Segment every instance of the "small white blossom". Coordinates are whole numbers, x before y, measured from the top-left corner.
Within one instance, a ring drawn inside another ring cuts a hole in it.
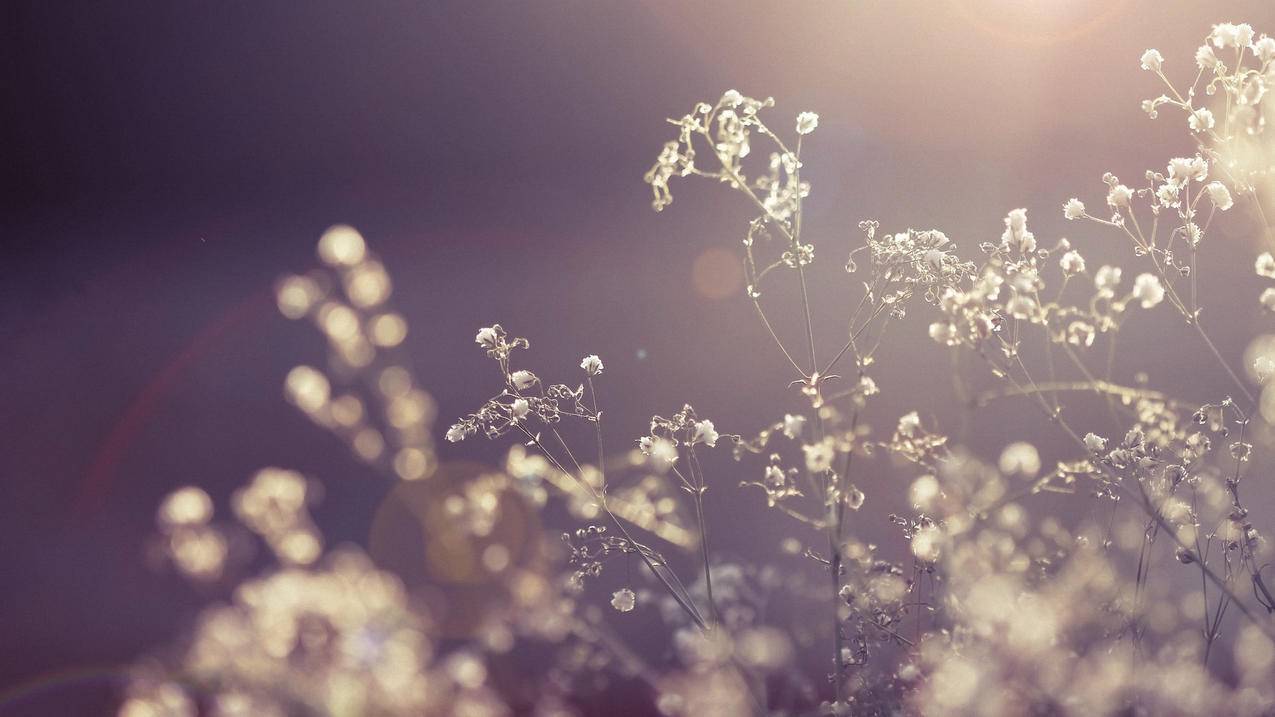
[[[447,441],[454,443],[464,440],[468,434],[464,426],[457,424],[453,424],[448,430],[445,437]]]
[[[1010,444],[1004,448],[998,462],[999,467],[1002,473],[1030,478],[1038,474],[1041,468],[1041,460],[1037,449],[1030,443],[1019,441]]]
[[[1180,185],[1188,181],[1203,181],[1207,175],[1208,163],[1198,155],[1193,157],[1181,157],[1171,159],[1168,166],[1168,173],[1170,182],[1175,185]]]
[[[1131,294],[1133,299],[1140,301],[1142,308],[1149,309],[1160,303],[1165,295],[1165,291],[1158,277],[1149,273],[1144,273],[1136,277]]]
[[[958,335],[955,327],[951,323],[936,322],[929,325],[929,336],[935,341],[942,344],[950,346],[956,345],[959,341]]]
[[[498,331],[493,327],[485,327],[480,329],[477,333],[475,340],[479,345],[485,349],[492,349],[496,347],[498,339]]]
[[[515,419],[522,419],[528,415],[530,406],[529,402],[523,398],[517,398],[512,403],[510,408],[511,414]]]
[[[695,423],[692,439],[692,443],[703,443],[710,447],[714,447],[719,437],[719,433],[716,430],[711,420],[705,419]]]
[[[802,415],[784,414],[782,431],[787,438],[795,440],[799,438],[802,432],[807,419]]]
[[[1252,48],[1254,53],[1262,63],[1267,63],[1275,61],[1275,38],[1264,35],[1261,38],[1254,42]]]
[[[1258,275],[1263,277],[1275,279],[1275,257],[1269,252],[1264,252],[1257,257],[1255,264],[1255,270]]]
[[[582,360],[580,366],[589,376],[597,376],[602,372],[604,367],[602,362],[597,355],[589,355]]]
[[[666,472],[675,464],[678,458],[678,453],[676,445],[668,439],[660,437],[643,436],[638,442],[640,451],[651,459],[651,463],[655,469],[661,472]]]
[[[1233,201],[1232,196],[1228,188],[1220,182],[1215,181],[1209,183],[1206,187],[1210,200],[1219,210],[1225,211],[1229,209],[1233,206]]]
[[[797,133],[801,135],[808,135],[818,127],[819,115],[813,112],[806,111],[798,114],[796,128]]]
[[[1108,294],[1112,293],[1121,282],[1122,268],[1108,265],[1104,265],[1096,272],[1094,281],[1095,287],[1099,292]]]
[[[1275,312],[1275,288],[1266,288],[1260,295],[1259,300],[1263,307],[1265,309],[1270,312]]]
[[[1133,195],[1133,190],[1122,184],[1117,184],[1110,189],[1107,199],[1108,205],[1115,208],[1128,206]]]
[[[1086,449],[1092,453],[1098,453],[1104,450],[1108,440],[1091,432],[1086,434],[1083,440]]]
[[[1082,218],[1085,214],[1085,206],[1078,198],[1071,198],[1064,204],[1064,215],[1066,219],[1071,220]]]
[[[1195,54],[1195,61],[1200,70],[1212,70],[1218,67],[1219,62],[1211,46],[1206,44],[1199,47]]]
[[[803,446],[807,470],[812,473],[816,473],[831,470],[835,455],[835,451],[831,437],[824,439],[821,443]]]
[[[1085,270],[1085,262],[1083,256],[1074,249],[1065,253],[1060,260],[1060,266],[1065,273],[1071,275],[1083,273]]]
[[[1212,129],[1215,125],[1215,120],[1214,116],[1210,110],[1206,108],[1200,108],[1193,111],[1188,120],[1189,127],[1192,131],[1197,133],[1206,131]]]
[[[913,411],[900,417],[897,430],[901,435],[910,437],[915,436],[920,427],[920,419],[917,411]]]
[[[635,608],[636,602],[636,594],[629,588],[623,588],[616,591],[612,594],[611,604],[614,609],[620,612],[630,612]]]
[[[529,389],[538,382],[538,378],[531,371],[525,370],[514,371],[511,377],[511,379],[515,388],[520,391]]]
[[[1245,47],[1251,42],[1253,32],[1251,26],[1245,24],[1237,25],[1230,23],[1222,23],[1213,26],[1209,40],[1219,49],[1230,47],[1234,48]]]
[[[1141,57],[1141,65],[1142,69],[1154,72],[1160,72],[1163,64],[1163,57],[1159,51],[1155,49],[1147,49]]]

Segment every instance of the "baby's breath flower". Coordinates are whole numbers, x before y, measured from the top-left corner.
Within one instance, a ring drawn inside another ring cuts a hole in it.
[[[915,435],[920,428],[920,419],[917,411],[912,411],[900,417],[897,428],[899,434],[910,437]]]
[[[1215,125],[1215,119],[1211,111],[1206,108],[1200,108],[1193,111],[1188,120],[1188,124],[1191,130],[1197,133],[1206,131],[1212,129]]]
[[[636,602],[636,593],[631,589],[626,587],[616,591],[612,595],[611,604],[614,609],[620,612],[630,612],[635,608]]]
[[[1065,253],[1060,260],[1060,266],[1065,273],[1071,275],[1080,274],[1085,271],[1085,262],[1083,257],[1078,251],[1072,250]]]
[[[1204,44],[1199,47],[1196,52],[1194,58],[1196,63],[1200,70],[1213,70],[1218,67],[1219,61],[1210,45]]]
[[[529,389],[539,381],[535,374],[527,370],[520,370],[512,373],[511,379],[515,388],[520,391]]]
[[[1266,63],[1275,61],[1275,38],[1264,35],[1261,38],[1254,42],[1252,48],[1254,53],[1261,62]]]
[[[705,419],[695,423],[692,439],[692,443],[703,443],[710,447],[714,447],[719,437],[719,433],[716,430],[711,420]]]
[[[1257,257],[1255,264],[1255,270],[1258,275],[1263,277],[1275,279],[1275,257],[1269,252],[1264,252]]]
[[[1155,49],[1147,49],[1141,57],[1141,65],[1142,69],[1154,72],[1160,72],[1163,64],[1163,57],[1159,51]]]
[[[831,470],[835,455],[835,451],[832,439],[828,437],[821,442],[813,445],[806,445],[802,447],[804,453],[807,470],[812,473],[819,473],[824,471]]]
[[[1115,208],[1128,206],[1133,195],[1133,191],[1125,185],[1121,184],[1116,184],[1110,189],[1107,199],[1108,205]]]
[[[1143,273],[1136,277],[1131,295],[1133,299],[1140,301],[1142,308],[1147,309],[1152,308],[1161,302],[1165,295],[1165,291],[1158,277],[1149,273]]]
[[[953,346],[959,344],[959,336],[955,327],[951,323],[935,322],[929,326],[929,336],[937,342],[949,346]]]
[[[819,115],[813,112],[806,111],[798,114],[797,119],[796,130],[799,135],[808,135],[818,127]]]
[[[485,327],[480,329],[477,333],[475,340],[483,349],[492,349],[496,347],[499,335],[496,327]]]
[[[1197,155],[1193,157],[1185,158],[1180,157],[1171,159],[1168,166],[1168,173],[1170,182],[1175,185],[1181,185],[1188,181],[1202,181],[1206,178],[1208,165],[1204,159]]]
[[[1083,440],[1086,449],[1092,453],[1099,453],[1105,449],[1107,445],[1107,439],[1099,436],[1089,431],[1085,436]]]
[[[453,424],[448,430],[446,434],[446,440],[453,443],[462,441],[467,437],[468,432],[464,426],[460,424]]]
[[[787,438],[795,440],[799,438],[806,422],[806,418],[800,415],[784,414],[782,431]]]
[[[527,399],[523,398],[517,398],[512,403],[510,408],[511,414],[515,419],[521,419],[527,416],[530,409],[530,405]]]
[[[604,367],[602,362],[597,355],[589,355],[582,360],[580,366],[589,376],[597,376],[602,372]]]
[[[1259,300],[1265,310],[1272,312],[1275,312],[1275,288],[1271,288],[1267,287],[1260,295]]]
[[[1225,185],[1220,182],[1215,181],[1209,183],[1206,187],[1210,200],[1219,210],[1225,211],[1233,206],[1233,200],[1230,191]]]
[[[1073,220],[1081,218],[1085,216],[1085,206],[1078,198],[1071,198],[1064,204],[1064,215],[1066,219]]]

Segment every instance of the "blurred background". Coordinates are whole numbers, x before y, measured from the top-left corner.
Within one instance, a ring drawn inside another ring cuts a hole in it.
[[[0,9],[4,151],[0,194],[0,716],[107,713],[129,661],[176,636],[210,597],[146,563],[145,552],[158,499],[181,484],[203,485],[219,503],[265,464],[291,467],[322,480],[328,494],[314,513],[329,542],[366,542],[371,518],[391,487],[283,400],[282,379],[294,364],[322,362],[325,342],[312,327],[279,317],[271,290],[279,274],[309,269],[320,232],[338,222],[358,226],[395,279],[394,301],[412,326],[406,344],[415,371],[440,404],[437,432],[498,390],[499,376],[473,343],[475,329],[496,322],[533,342],[526,365],[549,379],[574,380],[580,356],[596,352],[607,364],[601,389],[614,448],[628,447],[654,412],[668,415],[689,400],[723,432],[750,434],[801,404],[744,295],[736,255],[751,209],[724,188],[697,181],[674,184],[675,204],[657,216],[640,177],[675,130],[663,121],[731,88],[778,102],[770,124],[785,129],[802,109],[820,113],[820,126],[805,144],[806,236],[816,244],[815,313],[827,350],[838,339],[857,281],[840,270],[862,219],[877,218],[885,230],[940,227],[969,255],[1000,234],[1006,211],[1023,205],[1042,244],[1069,236],[1091,265],[1134,259],[1115,235],[1062,220],[1060,205],[1073,195],[1101,207],[1106,170],[1130,181],[1192,149],[1181,117],[1148,120],[1138,103],[1162,90],[1137,61],[1148,46],[1162,50],[1170,78],[1185,85],[1196,75],[1191,56],[1215,21],[1250,22],[1258,32],[1275,33],[1275,6],[1268,2],[938,0],[926,3],[436,2],[170,2],[5,2]],[[924,311],[898,327],[874,377],[883,389],[869,422],[886,432],[909,409],[945,427],[962,425],[945,354],[929,347]],[[1235,211],[1214,224],[1200,271],[1201,290],[1239,312],[1204,316],[1225,356],[1237,358],[1251,335],[1271,328],[1253,300],[1264,285],[1250,270],[1258,238],[1255,219]],[[1230,388],[1164,305],[1125,335],[1116,377],[1128,383],[1138,370],[1185,400],[1219,400]],[[709,471],[723,486],[710,499],[709,522],[751,528],[716,530],[714,548],[726,556],[769,555],[792,528],[765,512],[761,496],[737,491],[738,469],[721,450]],[[1052,432],[1028,406],[1003,405],[981,414],[960,436],[976,453],[993,461],[1005,443]],[[858,480],[868,496],[862,531],[888,533],[887,512],[905,509],[905,480],[883,469]],[[506,446],[476,440],[440,446],[441,459],[496,463]],[[1047,465],[1069,446],[1039,445]],[[1271,486],[1256,486],[1249,500],[1271,501]]]

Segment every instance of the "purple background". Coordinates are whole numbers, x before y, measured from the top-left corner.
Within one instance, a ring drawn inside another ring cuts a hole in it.
[[[333,222],[359,226],[396,279],[395,302],[410,321],[413,366],[440,403],[441,426],[486,398],[496,379],[471,342],[475,328],[497,321],[533,342],[527,362],[544,376],[571,377],[581,354],[599,353],[608,365],[602,389],[616,448],[640,434],[650,413],[670,413],[689,400],[724,431],[749,433],[799,403],[741,292],[716,300],[695,291],[691,267],[710,247],[734,251],[750,213],[741,200],[708,183],[677,183],[673,207],[656,216],[640,178],[672,131],[662,120],[728,88],[777,98],[776,127],[803,109],[821,113],[820,127],[807,144],[806,176],[814,183],[804,222],[823,262],[813,275],[821,335],[839,337],[850,287],[840,268],[859,219],[878,218],[885,229],[941,227],[967,252],[999,234],[1005,211],[1026,205],[1037,237],[1071,236],[1090,262],[1133,260],[1114,236],[1062,221],[1060,203],[1074,194],[1100,205],[1104,170],[1132,180],[1190,146],[1180,117],[1149,122],[1137,102],[1161,91],[1136,61],[1145,47],[1159,47],[1175,80],[1194,76],[1190,56],[1212,22],[1231,20],[1275,33],[1275,9],[1268,3],[1079,2],[1034,4],[994,2],[772,4],[649,2],[230,2],[6,3],[0,10],[4,144],[0,223],[0,715],[87,714],[110,702],[119,668],[179,632],[207,597],[145,566],[143,548],[159,497],[180,484],[204,485],[220,503],[263,464],[294,467],[324,480],[329,494],[316,514],[330,542],[364,539],[371,514],[389,487],[283,401],[280,382],[291,365],[322,361],[321,337],[276,315],[269,290],[279,274],[312,266],[314,240]],[[871,421],[882,429],[913,407],[944,425],[959,426],[944,354],[928,349],[922,310],[898,330],[875,376],[884,390]],[[1212,318],[1216,340],[1231,357],[1264,325],[1253,300],[1262,285],[1249,271],[1256,242],[1253,219],[1237,211],[1214,226],[1201,289],[1241,310]],[[1118,379],[1142,369],[1189,400],[1215,400],[1229,389],[1164,307],[1126,335]],[[723,555],[768,554],[791,529],[732,487],[740,478],[722,455],[709,521],[752,526],[749,531],[717,530]],[[1006,442],[1049,430],[1020,405],[991,410],[967,428],[966,442],[991,459]],[[885,513],[903,508],[904,479],[883,469],[859,481],[870,497],[863,530],[885,532]],[[495,459],[501,447],[479,441],[443,448],[442,458]],[[1061,444],[1040,446],[1047,460],[1065,455]]]

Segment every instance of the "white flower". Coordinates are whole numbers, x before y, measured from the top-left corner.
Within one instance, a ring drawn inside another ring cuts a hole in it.
[[[819,115],[813,112],[806,111],[798,114],[797,119],[796,130],[799,135],[808,135],[818,127]]]
[[[1015,294],[1005,305],[1006,311],[1016,319],[1025,320],[1029,320],[1036,315],[1038,306],[1036,301],[1032,297],[1022,294]]]
[[[920,428],[920,419],[917,411],[913,411],[900,417],[897,429],[901,435],[910,437],[915,435]]]
[[[692,439],[692,444],[699,443],[703,443],[710,447],[714,447],[720,435],[716,430],[711,420],[706,419],[695,423]]]
[[[1240,47],[1241,27],[1248,28],[1247,33],[1251,41],[1252,30],[1250,26],[1244,25],[1238,26],[1231,23],[1222,23],[1213,26],[1209,39],[1218,49],[1229,47]],[[1243,46],[1249,43],[1244,41]]]
[[[475,341],[485,349],[492,349],[497,346],[498,338],[498,333],[495,327],[485,327],[478,330]]]
[[[655,469],[662,473],[668,471],[676,462],[678,458],[677,446],[667,438],[646,436],[638,440],[639,450],[650,458],[650,462]]]
[[[1094,281],[1095,287],[1100,293],[1107,295],[1111,295],[1121,282],[1122,268],[1108,265],[1104,265],[1096,272]]]
[[[1256,258],[1255,269],[1257,275],[1275,279],[1275,259],[1270,252],[1264,252]]]
[[[935,525],[929,525],[914,532],[910,542],[913,554],[920,560],[927,562],[935,562],[940,556],[940,546],[942,535],[939,528]]]
[[[1038,474],[1041,468],[1041,461],[1037,449],[1030,443],[1019,441],[1010,444],[1004,448],[998,462],[999,467],[1002,473],[1013,475],[1021,475],[1028,478],[1033,477]]]
[[[1071,198],[1064,204],[1064,215],[1066,219],[1071,220],[1082,218],[1085,214],[1085,206],[1078,198]]]
[[[514,387],[518,390],[526,390],[530,388],[538,382],[538,378],[531,371],[525,370],[514,371],[511,377]]]
[[[935,341],[942,344],[950,346],[956,345],[959,341],[955,327],[949,323],[936,322],[929,325],[929,336]]]
[[[1142,69],[1155,72],[1161,71],[1163,62],[1163,57],[1159,51],[1155,49],[1147,49],[1141,57],[1141,65]]]
[[[1165,291],[1158,277],[1149,273],[1144,273],[1136,277],[1131,295],[1134,299],[1140,301],[1142,308],[1149,309],[1160,303],[1165,295]]]
[[[766,484],[777,488],[782,487],[785,482],[785,474],[782,468],[776,465],[770,465],[765,469],[764,476],[764,480]]]
[[[1215,119],[1211,111],[1206,108],[1199,108],[1192,113],[1188,119],[1189,128],[1194,132],[1198,133],[1212,129],[1215,125]]]
[[[1123,184],[1119,184],[1111,188],[1107,198],[1108,206],[1117,207],[1128,206],[1133,195],[1133,190]]]
[[[1060,266],[1066,274],[1079,274],[1085,272],[1085,261],[1081,254],[1074,249],[1065,253],[1060,260]]]
[[[1168,168],[1169,180],[1179,186],[1189,180],[1201,181],[1206,178],[1208,166],[1206,161],[1198,155],[1193,157],[1185,158],[1180,157],[1171,159]]]
[[[630,612],[635,608],[636,600],[636,595],[633,590],[627,588],[623,588],[614,592],[611,600],[611,604],[614,609],[620,612]]]
[[[832,439],[828,437],[818,444],[802,446],[804,454],[807,470],[812,473],[816,473],[831,470],[835,455]]]
[[[795,440],[799,438],[802,432],[807,419],[802,415],[784,414],[782,431],[787,438]]]
[[[1220,182],[1214,181],[1205,186],[1211,201],[1219,210],[1225,211],[1233,206],[1233,200],[1228,188]]]
[[[604,367],[602,362],[597,355],[589,355],[582,360],[580,366],[585,371],[588,376],[597,376],[602,372]]]
[[[512,403],[510,408],[511,414],[515,419],[523,419],[529,412],[529,402],[523,398],[517,398]]]
[[[448,430],[446,434],[446,440],[453,443],[462,441],[467,437],[468,433],[464,426],[460,424],[453,424]]]
[[[722,95],[722,103],[731,107],[738,107],[743,101],[743,95],[736,90],[730,88]]]
[[[1098,453],[1105,449],[1108,440],[1091,432],[1086,434],[1083,440],[1086,449],[1092,453]]]
[[[1260,295],[1259,300],[1265,310],[1272,312],[1275,312],[1275,288],[1266,288]]]
[[[1252,47],[1254,53],[1261,62],[1266,63],[1275,60],[1275,39],[1264,35],[1254,43]]]
[[[1218,66],[1219,62],[1211,46],[1206,44],[1199,47],[1195,54],[1195,61],[1200,70],[1213,70]]]

